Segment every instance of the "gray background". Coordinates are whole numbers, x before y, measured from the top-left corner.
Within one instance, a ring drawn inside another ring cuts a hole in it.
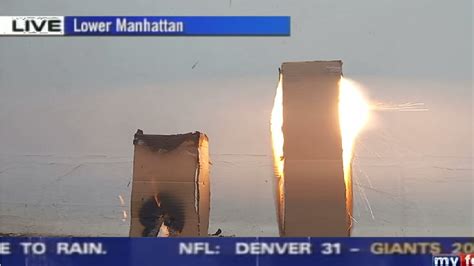
[[[472,1],[368,1],[240,1],[40,1],[1,0],[0,15],[290,15],[292,19],[292,37],[152,37],[0,38],[0,233],[103,235],[127,235],[128,220],[121,221],[122,210],[127,210],[130,190],[127,185],[131,178],[132,136],[138,127],[149,133],[169,134],[199,130],[209,134],[213,161],[211,231],[221,227],[227,235],[276,235],[276,227],[272,193],[273,187],[269,119],[278,76],[277,68],[284,61],[340,59],[344,62],[344,75],[364,85],[367,96],[374,102],[392,103],[425,102],[429,112],[373,112],[370,125],[361,136],[357,145],[355,199],[355,235],[474,235],[474,186],[472,168]],[[125,198],[125,207],[120,204],[118,194]]]

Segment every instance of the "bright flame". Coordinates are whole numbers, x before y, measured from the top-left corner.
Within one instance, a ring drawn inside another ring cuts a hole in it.
[[[271,131],[273,151],[275,171],[275,174],[277,178],[277,197],[278,213],[279,221],[281,221],[280,228],[280,232],[282,232],[284,227],[284,186],[284,155],[283,151],[284,137],[282,129],[283,123],[283,97],[282,78],[282,74],[280,76],[273,107],[271,115]]]
[[[351,167],[353,158],[354,146],[356,138],[361,131],[368,120],[370,106],[368,102],[364,97],[361,92],[360,86],[354,82],[345,78],[341,77],[339,84],[339,120],[342,140],[343,154],[343,161],[344,177],[346,188],[346,202],[349,213],[352,218],[352,180]]]

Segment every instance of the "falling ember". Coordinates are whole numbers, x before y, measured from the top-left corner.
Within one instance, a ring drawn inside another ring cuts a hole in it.
[[[123,216],[122,221],[125,222],[127,220],[128,216],[126,211],[124,210],[122,210],[122,214]]]
[[[119,201],[120,199],[121,206],[125,206],[125,202],[122,196],[123,195],[118,195]]]
[[[122,210],[122,221],[125,222],[127,220],[128,216],[126,210]],[[120,203],[121,207],[125,207],[125,202],[122,196],[122,194],[121,196],[119,193],[118,198],[120,201]]]
[[[283,147],[284,141],[284,137],[282,129],[283,121],[283,98],[282,77],[281,73],[280,75],[273,107],[271,115],[271,130],[273,153],[275,175],[277,178],[277,203],[278,217],[281,222],[280,227],[280,231],[282,231],[284,227],[284,160]]]
[[[368,102],[364,97],[361,92],[360,86],[351,80],[341,77],[339,84],[339,121],[341,132],[343,152],[343,159],[344,177],[346,188],[346,202],[349,213],[352,218],[352,175],[351,166],[353,157],[355,140],[367,122],[369,117],[370,106]]]

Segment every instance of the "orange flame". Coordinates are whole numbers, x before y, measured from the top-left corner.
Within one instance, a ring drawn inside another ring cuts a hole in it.
[[[346,189],[346,205],[352,220],[352,208],[353,204],[352,185],[352,171],[351,167],[353,158],[355,140],[367,122],[369,117],[369,113],[370,105],[361,92],[361,87],[355,82],[345,78],[341,77],[339,84],[339,120],[342,140],[343,154],[343,161],[344,177]],[[348,224],[353,224],[350,220]]]
[[[284,226],[284,207],[285,203],[284,186],[284,152],[283,154],[284,137],[282,129],[283,123],[283,96],[282,79],[282,75],[280,75],[279,83],[278,84],[273,107],[271,115],[271,130],[273,153],[273,157],[275,169],[274,168],[275,175],[277,178],[277,209],[279,220],[282,224],[279,224],[280,232],[283,232]]]

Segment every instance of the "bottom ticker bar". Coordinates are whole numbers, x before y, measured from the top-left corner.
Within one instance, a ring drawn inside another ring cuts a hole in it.
[[[143,266],[154,265],[239,265],[335,265],[352,265],[356,266],[379,265],[402,265],[406,266],[443,265],[474,265],[474,243],[473,238],[79,238],[8,237],[0,239],[0,266],[35,265],[137,265]]]

